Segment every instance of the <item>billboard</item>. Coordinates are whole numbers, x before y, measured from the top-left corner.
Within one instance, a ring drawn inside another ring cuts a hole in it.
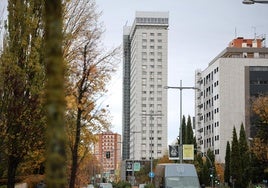
[[[169,159],[172,160],[178,160],[179,158],[179,145],[169,145]]]
[[[187,144],[183,145],[183,160],[194,160],[194,145],[192,144]]]

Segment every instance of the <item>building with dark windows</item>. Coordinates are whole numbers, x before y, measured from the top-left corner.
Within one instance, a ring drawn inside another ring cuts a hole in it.
[[[255,127],[251,110],[251,101],[253,97],[260,95],[268,95],[268,48],[265,47],[265,38],[263,37],[252,39],[246,39],[239,37],[230,42],[229,46],[225,49],[215,58],[209,64],[205,70],[197,70],[195,77],[195,86],[200,89],[196,91],[195,97],[196,135],[198,146],[202,152],[206,152],[209,149],[214,151],[216,162],[225,163],[226,143],[232,141],[232,132],[234,125],[238,134],[239,133],[242,122],[246,131],[247,137],[252,137],[255,133]]]
[[[167,149],[167,92],[164,88],[167,84],[167,57],[168,35],[168,12],[136,12],[134,22],[132,26],[124,26],[123,37],[123,120],[122,137],[123,135],[122,156],[123,160],[129,159],[142,160],[146,160],[155,159],[163,156]]]

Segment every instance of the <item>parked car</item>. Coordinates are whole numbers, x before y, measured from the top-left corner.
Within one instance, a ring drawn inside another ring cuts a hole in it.
[[[110,183],[100,183],[99,186],[99,188],[113,188],[112,184]]]
[[[90,184],[86,187],[89,188],[94,188],[94,185],[92,184]]]
[[[146,184],[139,184],[139,188],[144,188]]]

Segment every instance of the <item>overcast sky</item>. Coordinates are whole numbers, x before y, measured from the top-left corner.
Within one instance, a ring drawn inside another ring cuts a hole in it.
[[[242,4],[242,0],[193,0],[191,1],[185,0],[96,0],[98,11],[102,11],[102,15],[100,19],[104,26],[105,30],[103,43],[108,48],[114,47],[122,45],[123,35],[123,25],[132,25],[136,11],[169,11],[169,17],[168,56],[168,86],[178,86],[181,79],[184,86],[194,86],[194,80],[195,70],[200,69],[202,70],[206,68],[209,62],[223,50],[227,47],[229,42],[236,37],[252,38],[256,35],[266,35],[268,38],[268,4],[262,4],[246,5]],[[113,131],[122,134],[122,61],[117,73],[113,78],[109,86],[109,92],[104,103],[109,106],[113,120]],[[168,90],[168,143],[170,144],[179,134],[179,90]],[[187,116],[194,116],[194,91],[190,90],[184,90],[182,98],[183,114]],[[0,0],[0,16],[2,11],[5,0]]]
[[[203,70],[207,67],[209,62],[228,46],[229,42],[236,37],[253,38],[256,32],[256,36],[266,34],[268,37],[268,4],[262,4],[246,5],[242,4],[242,0],[194,0],[190,1],[184,0],[115,0],[111,1],[107,0],[96,0],[99,11],[102,11],[101,21],[103,21],[106,31],[104,37],[104,44],[109,47],[121,45],[123,37],[122,34],[124,25],[132,25],[136,11],[169,11],[168,64],[168,86],[178,86],[181,79],[184,86],[194,86],[195,70],[199,69]],[[111,82],[111,89],[108,96],[107,103],[110,107],[113,118],[113,131],[117,132],[121,135],[122,123],[122,65],[118,73]],[[168,143],[170,144],[179,134],[179,90],[168,90]],[[194,90],[184,90],[182,97],[183,101],[182,104],[183,108],[182,113],[187,116],[194,116]]]

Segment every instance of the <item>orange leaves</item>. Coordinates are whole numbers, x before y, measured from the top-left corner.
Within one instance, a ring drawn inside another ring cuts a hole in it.
[[[267,96],[265,97],[260,97],[253,101],[253,106],[252,104],[253,112],[258,116],[259,116],[263,123],[266,123],[268,126],[268,98]]]
[[[258,160],[264,161],[268,161],[268,146],[265,142],[265,140],[258,138],[254,138],[252,145],[252,150],[255,155],[256,156]]]
[[[220,181],[220,182],[224,182],[224,169],[223,164],[217,163],[215,163],[216,173],[217,174]]]
[[[65,97],[66,103],[66,108],[69,109],[73,109],[77,108],[77,106],[76,97],[72,95],[69,95]]]

